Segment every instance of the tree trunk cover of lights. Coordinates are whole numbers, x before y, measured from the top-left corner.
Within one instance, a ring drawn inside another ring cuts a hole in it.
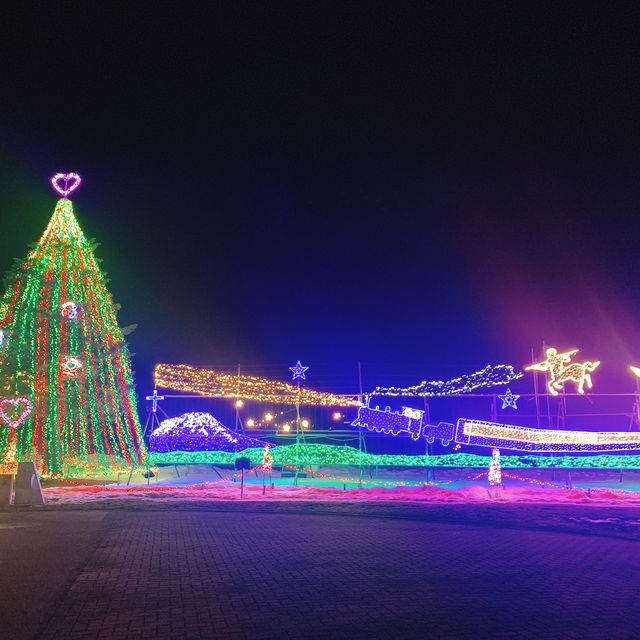
[[[52,476],[70,476],[143,464],[147,453],[142,440],[128,347],[116,319],[116,309],[89,242],[78,225],[68,195],[81,183],[78,174],[56,174],[51,182],[61,196],[43,234],[24,262],[16,266],[5,282],[6,291],[0,302],[0,395],[3,412],[0,416],[0,473],[12,473],[18,461],[35,459],[39,473]],[[26,403],[20,403],[24,398],[32,410],[26,415]]]

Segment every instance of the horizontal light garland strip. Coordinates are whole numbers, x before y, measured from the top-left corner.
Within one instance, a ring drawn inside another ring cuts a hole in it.
[[[355,447],[320,444],[301,444],[297,445],[282,445],[272,450],[273,464],[300,465],[357,466],[360,459],[363,466],[421,467],[480,468],[486,478],[486,469],[490,457],[473,454],[461,453],[434,456],[416,455],[379,455],[357,451]],[[502,468],[583,468],[636,469],[640,468],[640,455],[541,456],[509,456],[501,455],[500,460]],[[150,453],[150,459],[153,464],[232,464],[239,455],[249,457],[253,466],[262,464],[263,448],[250,448],[238,453],[209,451],[193,452],[176,451],[167,453]]]
[[[194,393],[209,397],[219,397],[236,398],[283,404],[295,404],[319,406],[338,407],[359,406],[359,402],[355,397],[316,391],[284,382],[253,376],[222,373],[207,369],[186,365],[156,364],[154,379],[156,387]]]
[[[515,371],[511,365],[488,365],[483,369],[474,373],[465,375],[446,381],[424,381],[416,385],[403,388],[395,387],[378,387],[370,394],[376,396],[404,396],[408,397],[415,396],[423,397],[464,394],[469,393],[477,389],[507,384],[512,381],[521,378],[523,374]]]

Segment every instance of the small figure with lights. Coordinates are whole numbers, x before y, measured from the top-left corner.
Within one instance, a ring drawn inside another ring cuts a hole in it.
[[[489,494],[492,497],[491,489],[495,488],[495,493],[496,497],[500,497],[502,488],[500,457],[500,452],[498,448],[493,448],[492,455],[489,466],[488,479],[490,487]]]

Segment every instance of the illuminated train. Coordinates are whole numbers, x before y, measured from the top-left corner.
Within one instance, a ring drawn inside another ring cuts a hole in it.
[[[439,438],[445,446],[452,441],[461,444],[539,453],[552,452],[591,453],[640,450],[640,432],[602,432],[537,429],[464,418],[460,418],[456,424],[441,422],[437,425],[424,424],[424,411],[405,407],[399,412],[392,412],[388,406],[384,410],[369,407],[369,398],[365,396],[365,402],[358,408],[358,417],[350,424],[357,427],[363,427],[371,431],[393,435],[408,434],[414,440],[424,437],[429,443]]]

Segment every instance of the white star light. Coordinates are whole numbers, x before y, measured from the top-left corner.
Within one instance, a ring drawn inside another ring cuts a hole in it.
[[[309,367],[303,366],[299,360],[296,365],[289,368],[293,375],[292,380],[295,380],[299,378],[306,379],[305,374]]]
[[[512,394],[512,393],[508,387],[504,395],[500,395],[496,396],[502,401],[502,409],[509,407],[509,406],[517,410],[517,405],[516,403],[520,396]]]

